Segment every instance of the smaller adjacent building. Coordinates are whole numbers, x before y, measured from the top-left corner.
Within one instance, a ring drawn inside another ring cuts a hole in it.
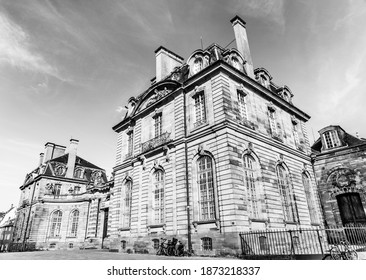
[[[38,166],[27,175],[23,184],[20,188],[21,194],[14,231],[12,249],[13,251],[22,250],[45,249],[67,249],[93,247],[101,247],[108,237],[109,193],[112,182],[107,180],[105,170],[85,160],[77,155],[78,140],[71,139],[69,148],[49,142],[45,144],[45,152],[40,154],[40,160]]]
[[[10,245],[12,241],[12,237],[14,225],[16,214],[16,209],[12,204],[10,208],[6,213],[5,211],[1,221],[0,222],[0,252],[7,252],[9,249]]]
[[[353,136],[337,125],[331,125],[324,128],[319,131],[320,136],[312,146],[313,156],[313,165],[318,187],[318,191],[326,226],[343,226],[366,225],[366,139]]]

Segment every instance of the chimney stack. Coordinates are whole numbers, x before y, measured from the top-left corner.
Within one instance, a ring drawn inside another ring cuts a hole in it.
[[[155,51],[156,59],[156,79],[155,81],[156,83],[162,80],[167,76],[173,71],[175,67],[181,66],[183,63],[183,58],[167,49],[162,46],[161,46]]]
[[[40,166],[43,164],[44,157],[44,153],[40,153],[39,167]]]
[[[248,75],[250,77],[254,80],[254,71],[253,64],[250,52],[247,34],[246,29],[246,22],[236,15],[230,22],[231,22],[234,30],[235,38],[236,43],[238,51],[240,52],[246,61],[245,68]]]
[[[77,148],[78,144],[79,141],[75,139],[70,139],[70,144],[68,150],[68,157],[67,168],[66,177],[69,178],[73,178],[74,174],[74,170],[76,161]]]

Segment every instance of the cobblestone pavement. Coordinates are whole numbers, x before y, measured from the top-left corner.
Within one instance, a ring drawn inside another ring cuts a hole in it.
[[[0,253],[0,260],[167,260],[165,259],[174,260],[199,260],[206,259],[208,260],[213,258],[207,257],[174,257],[160,256],[144,254],[135,254],[117,253],[109,252],[105,250],[54,250],[52,251],[45,251],[23,252],[4,253]]]

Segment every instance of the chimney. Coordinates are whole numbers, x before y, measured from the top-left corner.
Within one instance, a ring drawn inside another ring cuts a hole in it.
[[[40,166],[43,164],[44,157],[44,153],[40,153],[39,167]]]
[[[253,64],[250,52],[247,34],[246,31],[246,22],[236,15],[230,22],[231,22],[234,30],[235,38],[238,51],[240,52],[246,61],[245,68],[248,75],[250,77],[254,80],[254,75]]]
[[[43,162],[46,162],[53,158],[53,153],[55,144],[48,142],[45,145],[45,150]]]
[[[75,165],[76,159],[77,149],[78,143],[79,141],[75,139],[70,139],[70,144],[68,150],[68,157],[67,168],[66,177],[69,178],[73,178]]]
[[[64,154],[65,152],[66,147],[65,146],[57,145],[53,143],[47,142],[45,145],[45,151],[43,159],[43,163],[45,163],[50,160],[60,156]]]
[[[155,49],[156,61],[156,77],[155,81],[156,83],[162,80],[172,72],[175,67],[183,65],[182,64],[184,59],[176,54],[167,49],[162,46],[160,46],[156,51]]]

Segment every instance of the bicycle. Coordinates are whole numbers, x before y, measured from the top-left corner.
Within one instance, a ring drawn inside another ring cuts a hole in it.
[[[323,260],[356,260],[358,259],[358,255],[356,251],[352,248],[348,245],[350,245],[348,241],[344,240],[341,240],[339,244],[333,245],[334,246],[330,249],[329,254],[326,254],[323,258]]]

